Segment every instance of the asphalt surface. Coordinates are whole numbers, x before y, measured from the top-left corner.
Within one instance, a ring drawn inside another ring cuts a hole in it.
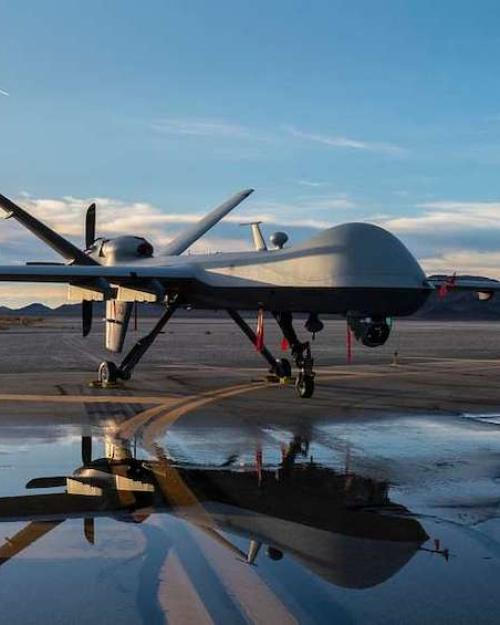
[[[500,324],[399,322],[386,346],[375,350],[354,345],[352,364],[346,364],[344,323],[328,322],[313,344],[317,375],[315,395],[307,401],[296,396],[294,388],[265,380],[266,365],[236,327],[225,321],[180,319],[171,322],[128,383],[104,390],[91,385],[98,364],[104,356],[100,323],[89,339],[79,338],[77,319],[49,319],[33,327],[14,326],[0,334],[0,532],[0,598],[6,622],[193,623],[497,623],[500,604],[496,585],[500,568]],[[270,322],[266,324],[266,343],[279,356],[280,337]],[[82,435],[93,442],[90,452],[82,452]],[[58,482],[35,482],[27,489],[30,480],[57,476]],[[87,470],[86,479],[73,479],[77,469]],[[111,482],[126,464],[130,473]],[[140,319],[141,332],[152,322]],[[255,549],[254,567],[246,563]]]

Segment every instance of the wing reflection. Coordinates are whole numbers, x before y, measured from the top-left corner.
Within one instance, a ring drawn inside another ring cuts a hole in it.
[[[82,518],[85,538],[92,545],[95,539],[94,518],[105,516],[126,522],[141,523],[152,513],[171,513],[197,527],[244,562],[255,564],[265,557],[276,561],[289,554],[309,570],[336,585],[351,588],[367,588],[383,582],[398,572],[429,538],[420,523],[411,517],[406,509],[390,501],[388,484],[345,471],[338,471],[305,461],[297,462],[297,457],[307,455],[308,442],[296,437],[284,453],[281,465],[274,469],[264,469],[257,449],[255,467],[232,468],[235,459],[221,467],[199,467],[187,464],[177,465],[168,459],[161,448],[156,448],[156,460],[135,459],[129,441],[107,438],[104,458],[92,459],[92,439],[82,437],[82,465],[68,476],[34,478],[26,486],[30,489],[64,487],[65,492],[2,498],[0,502],[0,521],[28,521],[27,526],[0,546],[0,565],[9,560],[66,519]],[[242,551],[234,542],[237,537],[248,540],[248,551]]]

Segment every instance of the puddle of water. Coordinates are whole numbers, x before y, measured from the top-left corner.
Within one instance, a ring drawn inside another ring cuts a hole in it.
[[[76,428],[59,429],[47,437],[28,438],[23,430],[1,437],[0,460],[9,466],[0,470],[0,601],[6,622],[20,624],[39,622],[110,623],[250,623],[390,623],[455,622],[496,623],[500,600],[494,584],[500,573],[499,470],[500,436],[487,436],[488,425],[459,417],[434,418],[430,416],[380,419],[308,425],[309,439],[288,428],[235,426],[221,429],[173,427],[160,442],[157,455],[149,455],[129,442],[97,437],[83,439]]]
[[[500,425],[500,413],[487,413],[481,414],[463,413],[464,418],[470,419],[475,421],[482,422],[494,425]]]

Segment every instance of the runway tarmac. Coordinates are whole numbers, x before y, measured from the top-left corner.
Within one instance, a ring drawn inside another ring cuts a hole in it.
[[[172,322],[129,382],[117,388],[101,389],[88,385],[103,354],[99,327],[89,340],[79,338],[77,319],[48,319],[37,327],[12,327],[0,335],[0,537],[0,597],[6,622],[145,623],[497,623],[500,600],[495,588],[500,568],[500,324],[399,322],[386,346],[373,350],[355,345],[352,364],[345,364],[345,324],[331,320],[314,342],[318,388],[311,400],[298,399],[292,386],[272,385],[264,379],[266,365],[229,321],[180,319]],[[265,341],[279,357],[279,335],[268,322]],[[151,322],[140,320],[140,331],[145,331]]]

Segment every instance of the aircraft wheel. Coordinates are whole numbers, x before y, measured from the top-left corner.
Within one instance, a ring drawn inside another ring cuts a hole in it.
[[[309,398],[313,395],[314,391],[314,377],[310,375],[306,375],[301,373],[298,377],[296,383],[296,390],[299,397],[304,398]]]
[[[98,381],[104,386],[116,383],[118,376],[118,370],[115,364],[111,361],[104,361],[99,365],[98,372]]]
[[[277,366],[276,371],[279,377],[290,378],[292,374],[291,364],[287,359],[283,358],[277,361]]]

